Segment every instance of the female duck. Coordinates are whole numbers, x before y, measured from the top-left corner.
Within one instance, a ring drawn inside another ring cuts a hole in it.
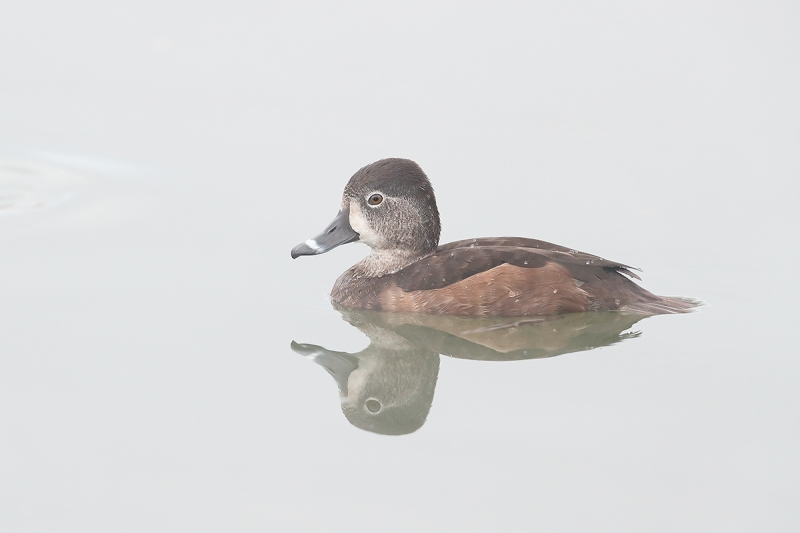
[[[617,310],[649,314],[688,312],[698,304],[694,300],[653,295],[628,278],[640,279],[628,266],[539,240],[511,237],[470,239],[439,246],[440,222],[433,190],[427,176],[414,161],[403,159],[384,159],[368,165],[356,172],[345,187],[339,214],[322,233],[292,249],[292,257],[321,254],[345,243],[360,241],[372,247],[371,254],[340,275],[331,291],[332,300],[346,307],[397,312],[414,312],[471,316],[529,316],[588,311]]]

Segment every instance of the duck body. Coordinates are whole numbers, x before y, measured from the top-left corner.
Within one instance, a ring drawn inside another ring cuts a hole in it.
[[[540,240],[514,237],[468,239],[438,246],[440,223],[432,188],[425,174],[413,161],[402,159],[385,159],[364,167],[353,176],[345,189],[340,212],[326,230],[292,250],[292,257],[320,254],[346,242],[363,241],[372,248],[372,253],[337,278],[331,293],[332,301],[349,308],[381,311],[472,316],[535,316],[578,312],[618,310],[643,314],[686,313],[698,304],[694,300],[654,295],[631,280],[639,278],[629,266]]]

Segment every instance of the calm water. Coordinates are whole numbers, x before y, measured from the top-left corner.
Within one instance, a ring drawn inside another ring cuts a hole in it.
[[[240,6],[6,2],[0,14],[0,530],[23,531],[795,531],[800,521],[800,394],[795,318],[800,160],[800,13],[795,5],[541,6],[469,7],[463,4]],[[335,310],[326,297],[337,275],[367,252],[363,245],[348,245],[323,256],[290,260],[289,249],[322,229],[337,211],[343,185],[359,166],[389,156],[414,158],[426,170],[437,192],[445,242],[468,237],[515,235],[544,239],[643,268],[644,286],[659,294],[696,297],[707,303],[695,314],[646,318],[614,314],[578,315],[524,323],[378,315]]]

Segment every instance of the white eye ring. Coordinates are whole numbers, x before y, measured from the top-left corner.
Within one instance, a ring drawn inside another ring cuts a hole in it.
[[[367,197],[367,203],[372,207],[378,206],[382,203],[384,199],[383,195],[377,192],[374,192]]]

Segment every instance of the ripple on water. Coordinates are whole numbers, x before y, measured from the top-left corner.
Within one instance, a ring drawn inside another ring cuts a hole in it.
[[[142,192],[135,182],[128,179],[130,173],[106,166],[102,168],[95,162],[60,160],[45,156],[40,157],[12,156],[0,154],[0,229],[5,234],[22,228],[69,227],[78,221],[83,227],[87,224],[97,226],[129,214],[135,202],[134,198]]]
[[[57,206],[78,198],[81,186],[86,186],[86,181],[73,171],[55,166],[29,161],[8,159],[0,156],[0,216],[25,215]]]

